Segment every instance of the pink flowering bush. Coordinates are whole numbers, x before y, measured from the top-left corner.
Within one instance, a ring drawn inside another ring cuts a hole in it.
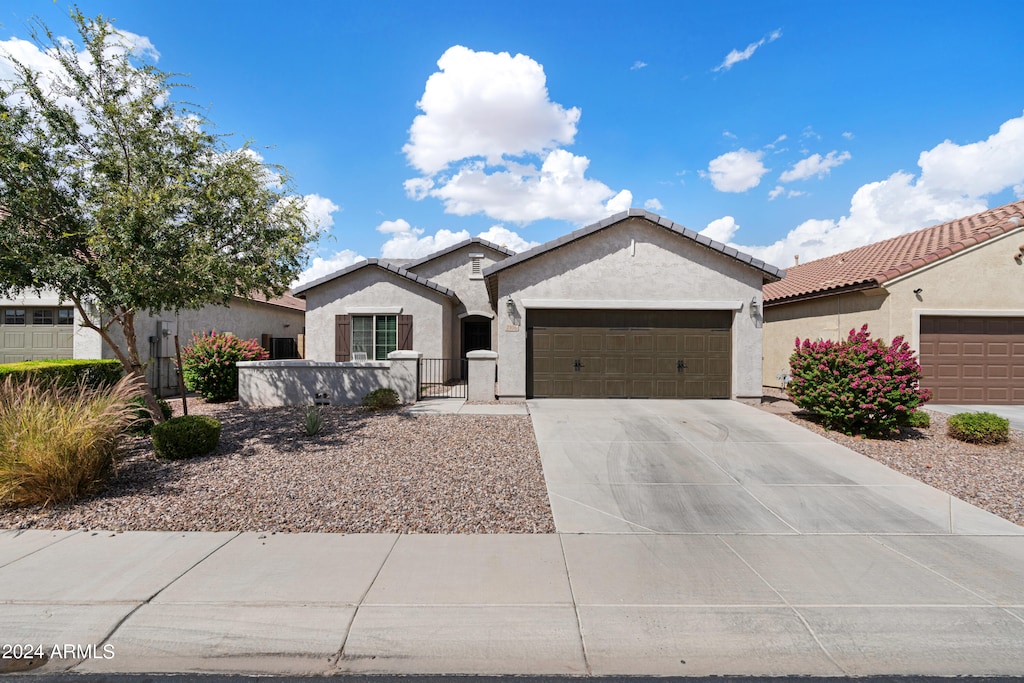
[[[796,348],[790,359],[792,381],[786,387],[787,393],[796,405],[820,416],[825,426],[845,433],[888,438],[901,426],[908,425],[915,410],[930,398],[930,391],[919,387],[920,367],[911,348],[901,337],[895,337],[889,346],[882,339],[872,339],[865,324],[859,331],[851,330],[848,339],[840,342],[796,340]]]
[[[213,330],[210,334],[193,335],[190,344],[182,350],[182,370],[187,389],[194,391],[204,398],[211,401],[227,401],[237,398],[238,390],[238,373],[236,363],[241,361],[265,360],[270,356],[255,339],[246,341],[231,334],[218,334]]]

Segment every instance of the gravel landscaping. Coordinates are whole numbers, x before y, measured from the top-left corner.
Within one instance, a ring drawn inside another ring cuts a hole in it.
[[[532,425],[529,416],[453,415],[412,415],[397,411],[371,413],[358,408],[328,407],[322,433],[309,438],[303,431],[303,408],[244,409],[235,404],[207,404],[189,399],[189,414],[209,414],[223,422],[221,442],[213,455],[188,461],[156,462],[147,437],[126,437],[126,457],[104,493],[71,506],[0,510],[0,528],[214,531],[465,533],[534,533],[555,531]],[[173,402],[175,416],[181,414],[180,401]]]
[[[931,421],[930,427],[917,429],[904,428],[898,438],[886,440],[858,438],[825,429],[813,420],[812,415],[802,412],[778,391],[760,405],[763,409],[786,418],[837,443],[878,461],[893,469],[948,493],[1019,525],[1024,525],[1024,432],[1010,429],[1010,442],[988,446],[968,444],[951,438],[946,434],[948,415],[926,409]]]

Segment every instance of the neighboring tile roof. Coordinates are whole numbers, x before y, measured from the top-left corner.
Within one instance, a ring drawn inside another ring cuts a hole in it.
[[[294,295],[302,297],[308,290],[366,267],[373,266],[396,274],[411,281],[440,293],[450,298],[458,300],[457,294],[453,291],[434,282],[384,260],[375,258],[371,258],[356,263],[346,268],[295,288],[291,291]]]
[[[764,300],[766,305],[833,294],[838,290],[866,289],[876,287],[887,281],[954,254],[973,245],[1017,229],[1024,224],[1024,220],[1014,221],[1013,216],[1024,218],[1024,200],[1010,204],[827,257],[791,267],[787,271],[784,280],[764,285]]]
[[[600,221],[491,265],[484,269],[484,275],[489,277],[501,271],[590,235],[632,217],[643,218],[659,226],[702,245],[707,248],[732,258],[761,271],[766,281],[775,281],[784,275],[785,271],[716,241],[708,237],[646,210],[633,208]]]
[[[279,297],[269,299],[262,294],[257,292],[243,298],[252,301],[301,311],[305,311],[305,301],[294,296],[292,296],[290,291],[287,291]]]
[[[407,262],[404,267],[410,270],[469,245],[478,244],[505,255],[506,256],[512,256],[516,253],[504,247],[478,237],[464,240],[454,245],[427,255],[421,258]]]

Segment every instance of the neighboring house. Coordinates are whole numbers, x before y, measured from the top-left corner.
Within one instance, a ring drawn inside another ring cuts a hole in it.
[[[373,258],[297,288],[292,293],[307,300],[307,359],[323,361],[384,358],[390,350],[413,349],[429,357],[462,357],[469,350],[490,348],[498,353],[496,396],[508,400],[536,397],[737,398],[761,396],[761,356],[760,301],[762,285],[780,279],[782,271],[649,212],[634,208],[519,254],[476,238],[418,260],[399,264]]]
[[[782,387],[795,338],[844,339],[850,330],[868,323],[871,335],[889,340],[902,335],[919,354],[924,386],[933,390],[933,403],[1024,404],[1024,200],[790,268],[783,280],[764,286],[764,385]]]
[[[174,336],[178,334],[181,345],[187,344],[193,332],[230,332],[244,339],[257,339],[276,357],[298,357],[301,353],[301,341],[304,328],[304,301],[287,294],[270,300],[258,295],[249,299],[234,297],[230,306],[209,305],[197,310],[184,310],[176,314],[138,315],[135,326],[141,360],[148,365],[147,372],[151,382],[164,395],[176,393],[178,389],[173,370]],[[81,327],[79,317],[73,306],[61,301],[54,292],[43,292],[39,295],[27,294],[17,299],[0,299],[0,362],[11,362],[57,358],[108,359],[116,358],[112,350],[95,331]],[[124,340],[116,323],[110,330],[118,343]]]

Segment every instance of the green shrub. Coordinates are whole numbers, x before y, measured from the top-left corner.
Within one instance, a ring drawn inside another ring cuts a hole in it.
[[[81,383],[88,388],[94,389],[112,386],[118,382],[125,373],[120,362],[116,360],[91,360],[57,359],[59,360],[27,361],[18,363],[0,364],[0,381],[5,377],[10,377],[16,382],[22,382],[32,378],[40,381],[51,382],[60,386],[70,387]]]
[[[185,384],[188,389],[211,401],[229,401],[238,397],[238,373],[236,363],[240,361],[265,360],[270,356],[255,339],[246,341],[231,334],[218,334],[214,331],[209,334],[193,335],[190,344],[182,350],[182,368]]]
[[[995,444],[1009,441],[1009,420],[988,412],[965,412],[956,414],[950,417],[947,424],[947,432],[950,437],[969,443],[986,444]]]
[[[217,446],[221,430],[221,423],[212,417],[199,415],[189,415],[176,417],[156,425],[150,430],[155,453],[159,459],[176,460],[205,456],[212,452]]]
[[[304,427],[306,436],[313,436],[321,432],[323,424],[323,414],[321,408],[316,405],[306,406],[304,417]]]
[[[399,395],[396,391],[390,388],[378,388],[368,393],[362,400],[362,406],[375,411],[393,409],[400,405]]]
[[[796,405],[818,415],[826,427],[851,434],[887,437],[898,431],[899,426],[906,425],[915,409],[930,398],[930,391],[919,387],[920,367],[911,348],[901,337],[896,337],[888,346],[883,340],[872,340],[865,324],[859,331],[851,330],[848,339],[840,342],[796,340],[796,348],[790,359],[792,381],[786,385],[786,392]]]
[[[137,381],[124,377],[112,387],[90,388],[81,384],[69,387],[33,377],[21,381],[7,375],[0,384],[0,506],[44,505],[75,500],[99,490],[116,462],[120,435],[135,419],[131,401],[141,393]]]
[[[141,396],[132,401],[132,406],[136,419],[128,431],[134,434],[149,434],[154,425],[154,421],[150,410],[146,405],[145,399]],[[172,409],[169,403],[165,400],[161,399],[156,399],[161,412],[163,420],[167,420],[171,418],[172,414]]]
[[[920,409],[909,414],[906,425],[915,428],[926,428],[930,427],[930,416],[925,412]]]

